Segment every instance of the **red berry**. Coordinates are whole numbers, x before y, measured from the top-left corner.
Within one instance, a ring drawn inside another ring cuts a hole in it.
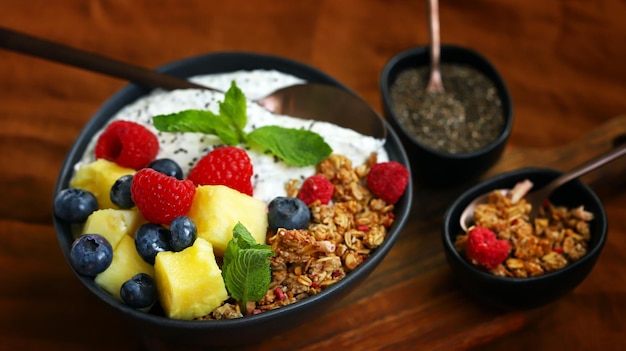
[[[215,149],[202,158],[190,172],[188,177],[196,186],[203,185],[224,185],[243,193],[252,196],[253,190],[251,179],[253,175],[253,166],[245,150],[232,146],[223,146]]]
[[[303,183],[298,193],[297,197],[308,205],[319,199],[322,204],[328,204],[332,198],[334,191],[334,186],[326,177],[320,174],[316,174],[307,178]]]
[[[395,204],[405,191],[409,178],[409,172],[407,168],[401,164],[395,161],[379,163],[372,166],[366,180],[367,185],[372,193],[390,204]]]
[[[114,162],[120,166],[129,168],[138,169],[142,168],[149,164],[156,156],[159,149],[159,143],[157,138],[153,133],[143,126],[137,123],[128,121],[119,120],[111,123],[103,132],[98,139],[95,149],[95,157],[105,159]]]
[[[153,223],[162,224],[168,224],[175,218],[182,215],[186,215],[192,204],[196,189],[195,185],[190,180],[180,180],[149,168],[145,168],[138,171],[134,176],[131,186],[131,195],[133,201],[145,219]]]
[[[466,250],[466,258],[474,265],[489,270],[495,268],[507,258],[509,253],[509,243],[505,240],[498,240],[495,234],[487,228],[477,226],[472,228],[468,234]]]

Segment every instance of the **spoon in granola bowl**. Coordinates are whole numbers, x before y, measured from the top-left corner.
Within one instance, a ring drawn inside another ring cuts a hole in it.
[[[553,191],[562,185],[572,180],[590,172],[626,154],[626,142],[621,144],[607,152],[580,165],[556,178],[542,188],[529,192],[534,185],[528,179],[518,183],[511,189],[498,189],[493,191],[499,191],[504,195],[510,198],[513,203],[517,202],[523,198],[531,205],[531,210],[529,214],[529,221],[532,223],[536,217],[540,207]],[[460,226],[466,232],[471,227],[474,222],[474,213],[475,209],[479,204],[486,203],[491,191],[479,196],[469,203],[460,216]]]
[[[332,85],[308,82],[282,88],[254,101],[272,113],[330,122],[345,128],[350,128],[364,135],[368,135],[378,139],[385,140],[387,136],[387,129],[382,117],[365,101],[350,91]],[[224,91],[194,83],[188,80],[130,64],[15,31],[0,27],[0,48],[6,49],[103,74],[127,80],[150,87],[157,87],[169,90],[178,89],[207,89],[218,92]]]

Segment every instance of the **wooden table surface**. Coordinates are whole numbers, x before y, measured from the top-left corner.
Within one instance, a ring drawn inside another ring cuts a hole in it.
[[[275,350],[372,349],[484,350],[623,349],[626,326],[626,165],[622,160],[587,179],[604,202],[609,220],[609,240],[593,272],[575,291],[544,309],[506,314],[479,305],[464,295],[452,281],[439,242],[439,230],[444,207],[462,188],[430,189],[417,183],[414,214],[396,246],[364,285],[327,312],[308,323],[249,349]],[[389,58],[401,50],[428,43],[425,1],[323,0],[261,0],[246,2],[203,0],[192,1],[104,0],[24,1],[0,0],[0,25],[148,67],[199,54],[238,50],[280,55],[310,64],[339,79],[380,110],[378,75]],[[132,350],[140,348],[132,332],[124,328],[117,317],[81,287],[62,257],[51,222],[53,185],[66,153],[84,124],[104,101],[127,82],[0,50],[0,191],[0,350]],[[546,165],[565,169],[606,147],[626,129],[626,101],[626,3],[622,0],[570,1],[441,1],[442,41],[473,48],[488,57],[505,78],[514,101],[515,125],[506,153],[490,174],[525,165]]]

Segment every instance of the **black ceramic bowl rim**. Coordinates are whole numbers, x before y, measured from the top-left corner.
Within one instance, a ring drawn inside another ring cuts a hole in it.
[[[278,315],[290,317],[320,305],[335,303],[334,297],[349,292],[353,287],[353,283],[365,278],[384,258],[399,236],[406,222],[410,212],[413,190],[412,180],[410,178],[405,193],[396,205],[396,219],[382,245],[360,266],[340,281],[318,294],[286,306],[259,314],[236,319],[215,321],[197,321],[179,320],[136,310],[118,301],[95,285],[93,279],[78,274],[71,265],[68,258],[71,241],[71,227],[54,216],[53,219],[59,243],[68,264],[83,285],[107,304],[124,315],[140,322],[171,329],[224,331],[236,328],[254,327],[264,322],[269,323]],[[156,70],[181,77],[241,70],[266,69],[273,69],[294,75],[309,81],[334,85],[355,93],[335,79],[311,66],[286,58],[263,54],[247,52],[220,52],[197,56],[173,62],[160,67]],[[100,130],[115,112],[143,95],[149,93],[152,89],[134,84],[129,84],[109,98],[92,117],[77,137],[67,155],[61,168],[54,190],[54,197],[61,190],[68,187],[69,181],[73,173],[74,164],[82,157],[86,145],[96,131]],[[410,169],[408,157],[396,133],[385,121],[388,133],[386,147],[390,156]]]
[[[547,168],[534,168],[528,167],[500,174],[484,181],[468,189],[455,200],[448,208],[445,213],[444,218],[442,236],[442,240],[445,250],[453,260],[461,264],[463,268],[482,278],[498,281],[504,284],[510,284],[529,283],[547,280],[571,270],[575,269],[579,266],[585,264],[590,260],[596,260],[606,241],[608,229],[608,222],[604,208],[601,204],[600,200],[595,193],[590,187],[579,180],[573,180],[570,182],[576,182],[593,201],[598,204],[599,212],[594,212],[594,221],[598,222],[600,226],[597,232],[593,233],[599,235],[597,243],[580,259],[559,270],[550,272],[537,276],[524,278],[512,277],[502,277],[491,274],[472,265],[456,249],[452,238],[461,231],[459,219],[455,214],[460,208],[465,208],[469,202],[479,195],[497,188],[497,184],[505,180],[520,174],[530,174],[538,172],[550,172],[555,177],[561,174],[561,172]]]
[[[508,140],[512,130],[514,121],[513,114],[513,103],[508,89],[502,77],[495,67],[486,57],[471,49],[454,45],[441,45],[441,63],[456,62],[451,60],[458,53],[471,56],[477,61],[481,62],[483,65],[482,69],[488,72],[491,79],[496,86],[503,100],[503,110],[505,121],[504,128],[498,138],[488,145],[479,149],[470,152],[462,153],[449,153],[435,149],[416,140],[397,119],[391,104],[388,109],[391,116],[396,122],[397,127],[406,138],[436,156],[456,160],[463,160],[470,159],[484,154],[488,154],[496,149]],[[387,62],[382,71],[380,77],[380,84],[383,101],[391,103],[392,100],[389,87],[394,83],[390,80],[396,64],[414,56],[427,55],[430,49],[426,46],[422,46],[405,50],[395,55]]]

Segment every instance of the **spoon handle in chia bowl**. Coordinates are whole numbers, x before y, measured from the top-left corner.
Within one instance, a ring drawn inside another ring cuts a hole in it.
[[[439,11],[438,0],[428,0],[429,16],[429,27],[430,49],[430,76],[427,88],[427,91],[434,93],[440,93],[444,91],[444,87],[441,75],[440,66],[441,45],[440,40],[440,30]]]

